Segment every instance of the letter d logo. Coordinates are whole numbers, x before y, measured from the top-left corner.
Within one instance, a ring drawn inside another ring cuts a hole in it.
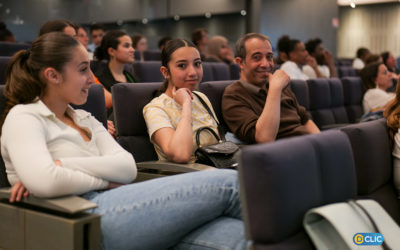
[[[360,245],[364,242],[364,238],[362,234],[355,234],[353,238],[353,240],[356,245]]]

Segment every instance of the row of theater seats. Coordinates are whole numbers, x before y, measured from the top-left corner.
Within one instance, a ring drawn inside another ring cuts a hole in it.
[[[236,64],[232,64],[228,65],[224,63],[210,62],[202,62],[203,70],[203,82],[208,81],[215,81],[235,79],[240,79],[240,67]],[[161,61],[135,61],[130,65],[126,65],[125,68],[128,72],[131,72],[136,78],[137,82],[158,82],[163,81],[163,77],[160,71]],[[100,68],[104,67],[105,62],[101,61],[91,61],[91,68],[94,73]]]
[[[244,147],[242,155],[242,164],[239,169],[244,219],[248,236],[253,242],[253,249],[314,249],[302,226],[302,218],[308,209],[327,204],[344,201],[350,198],[372,198],[379,202],[396,221],[400,224],[400,206],[393,183],[391,150],[389,144],[387,130],[384,119],[372,122],[356,124],[344,127],[340,130],[332,130],[319,134],[286,139],[272,143]],[[145,123],[141,114],[143,106],[151,100],[153,91],[159,87],[161,83],[139,83],[135,84],[121,83],[113,87],[115,117],[117,130],[120,135],[118,142],[134,155],[137,162],[157,159],[154,150],[149,140]],[[209,82],[200,84],[200,90],[207,94],[219,114],[217,101],[221,99],[222,91],[215,91],[215,87],[220,90],[225,89],[223,82]],[[84,232],[78,230],[76,238],[85,241],[99,225],[91,226]],[[104,99],[101,85],[91,85],[90,95],[98,95]],[[90,103],[85,108],[104,110],[104,102]],[[8,185],[3,166],[0,170],[0,187]],[[1,94],[0,103],[0,109],[4,109],[4,99]],[[0,248],[11,241],[5,244],[0,235]],[[95,98],[90,97],[88,102],[97,102]],[[2,199],[0,208],[5,205],[6,201]],[[1,93],[4,86],[0,86]],[[0,213],[2,219],[5,215]],[[13,220],[8,220],[12,225]],[[81,214],[78,218],[84,218]]]

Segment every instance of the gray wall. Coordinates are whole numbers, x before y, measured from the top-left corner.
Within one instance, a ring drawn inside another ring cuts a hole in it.
[[[94,22],[115,24],[119,21],[132,24],[145,18],[154,24],[161,20],[165,20],[166,27],[164,27],[164,22],[158,22],[159,30],[163,31],[167,30],[174,35],[176,32],[172,30],[171,26],[177,26],[179,30],[181,26],[180,22],[172,23],[170,21],[174,15],[179,15],[183,19],[186,17],[195,16],[204,17],[205,12],[210,12],[213,16],[217,15],[238,13],[245,8],[245,0],[153,0],[0,0],[0,19],[6,22],[9,28],[16,36],[17,40],[21,41],[32,40],[36,37],[40,27],[44,22],[51,19],[60,18],[67,19],[80,24],[89,24]],[[208,25],[211,30],[222,26],[218,23]],[[228,18],[224,26],[229,26],[232,20]],[[200,22],[201,26],[211,20],[208,19],[203,22]],[[225,27],[221,31],[230,29]],[[188,27],[192,25],[182,25]],[[167,35],[164,31],[162,35]]]
[[[338,55],[342,57],[355,57],[356,51],[359,47],[363,46],[369,48],[372,53],[380,53],[387,50],[391,51],[396,57],[400,55],[400,31],[399,27],[400,13],[400,7],[398,3],[388,3],[384,4],[380,4],[358,6],[354,9],[347,7],[340,7],[340,26],[338,32]]]
[[[332,26],[332,18],[338,18],[339,14],[339,8],[336,0],[264,0],[262,3],[262,7],[260,19],[260,31],[271,38],[272,45],[275,47],[279,37],[286,34],[293,38],[295,38],[306,42],[308,39],[318,37],[322,39],[325,47],[335,55],[336,53],[336,38],[337,29]]]

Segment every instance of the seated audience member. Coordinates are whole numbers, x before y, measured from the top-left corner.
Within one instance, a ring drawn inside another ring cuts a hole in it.
[[[363,83],[364,87],[366,91],[363,97],[363,103],[364,115],[375,115],[377,112],[381,115],[387,104],[392,100],[395,95],[386,91],[393,83],[390,73],[384,64],[380,62],[376,62],[365,66],[360,73]],[[363,117],[362,120],[366,120]]]
[[[210,62],[222,62],[228,64],[229,64],[233,63],[234,59],[234,55],[233,51],[226,38],[222,36],[214,36],[209,40],[208,45],[208,56],[205,60],[205,61]]]
[[[54,32],[62,32],[75,38],[76,38],[77,30],[77,26],[73,23],[67,20],[57,19],[55,20],[51,20],[44,23],[41,27],[39,32],[39,36],[40,36],[47,33]]]
[[[289,77],[283,70],[277,70],[272,74],[274,66],[272,47],[269,38],[259,33],[249,33],[240,38],[236,45],[236,62],[241,68],[240,80],[235,82],[227,87],[223,93],[222,102],[222,110],[224,119],[229,128],[239,139],[248,143],[260,143],[273,141],[281,138],[319,132],[318,127],[310,120],[304,107],[300,106],[297,101],[295,96],[288,86],[289,81]]]
[[[135,50],[140,52],[140,61],[142,61],[144,60],[143,53],[145,51],[147,51],[148,47],[147,43],[147,39],[144,35],[140,34],[136,34],[132,36],[132,45]]]
[[[12,32],[8,29],[7,28],[5,23],[4,22],[0,22],[0,41],[5,42],[16,42],[16,39]]]
[[[162,51],[168,41],[172,40],[172,38],[168,36],[161,38],[158,43],[158,48],[159,46],[160,51]]]
[[[94,24],[90,26],[90,34],[92,43],[88,46],[89,51],[94,52],[97,47],[101,45],[101,43],[102,39],[106,32],[105,33],[105,28],[100,24]]]
[[[393,177],[395,186],[399,196],[400,194],[400,135],[399,131],[400,127],[400,84],[397,84],[395,92],[397,96],[391,100],[387,105],[387,107],[384,112],[384,116],[387,120],[387,125],[389,129],[389,134],[392,147],[393,151],[392,156],[393,154]]]
[[[379,63],[383,63],[382,57],[378,54],[372,54],[372,53],[368,55],[365,61],[365,65],[370,65],[368,64],[379,62]]]
[[[382,60],[385,65],[390,73],[391,73],[393,79],[398,80],[399,78],[399,73],[400,73],[397,67],[397,63],[395,58],[391,52],[387,51],[381,54]]]
[[[111,92],[111,87],[115,84],[121,82],[135,82],[135,78],[127,71],[124,68],[126,64],[131,64],[134,60],[134,49],[132,46],[132,42],[131,38],[128,34],[123,31],[119,30],[113,30],[108,32],[103,38],[100,47],[97,48],[94,55],[99,60],[106,60],[107,64],[103,67],[100,67],[95,73],[95,74],[99,80],[108,91]]]
[[[88,49],[89,42],[89,38],[86,31],[83,27],[79,25],[77,31],[77,38],[88,51],[90,61],[91,60],[93,60],[93,52],[90,52]]]
[[[87,50],[75,39],[58,31],[38,37],[33,43],[31,49],[17,52],[11,60],[4,92],[7,104],[2,122],[1,151],[5,163],[8,180],[12,184],[10,202],[19,202],[23,196],[31,195],[49,198],[75,194],[96,203],[97,207],[88,211],[101,215],[102,249],[158,249],[204,247],[211,245],[217,248],[238,249],[246,249],[247,243],[245,239],[238,192],[239,188],[236,171],[228,170],[200,171],[131,184],[137,173],[135,161],[131,154],[123,149],[107,132],[101,123],[84,111],[72,109],[69,103],[80,105],[86,102],[90,85],[93,81],[93,75],[90,70]]]
[[[209,41],[208,32],[206,29],[202,28],[198,28],[192,32],[191,37],[193,44],[195,44],[200,52],[201,58],[203,60],[208,57],[208,45]]]
[[[370,51],[366,48],[362,47],[358,49],[356,53],[356,57],[353,61],[352,66],[354,69],[359,70],[363,69],[366,63],[366,60],[370,53]]]
[[[291,79],[295,79],[306,80],[310,77],[303,72],[302,67],[307,64],[314,70],[317,77],[323,77],[319,70],[316,60],[308,54],[304,44],[298,40],[292,39],[286,42],[288,43],[283,47],[287,50],[285,52],[288,56],[288,60],[281,65],[280,69],[287,73]]]
[[[79,39],[76,39],[82,43],[75,33],[76,29],[77,26],[71,22],[66,20],[53,20],[45,23],[42,27],[39,34],[43,35],[47,33],[54,32],[62,32],[75,38],[76,37]],[[110,92],[104,88],[104,91],[106,108],[109,109],[112,107],[112,96]],[[111,135],[115,136],[115,130],[114,123],[110,120],[108,120],[107,123],[108,130]],[[99,84],[101,84],[97,77],[95,75],[94,77],[94,83]]]
[[[162,94],[154,99],[144,107],[143,112],[151,141],[153,142],[157,153],[160,160],[166,160],[179,163],[195,162],[194,152],[197,148],[195,137],[196,131],[200,128],[206,126],[211,128],[218,134],[217,122],[210,115],[197,96],[192,93],[198,86],[202,79],[203,71],[199,52],[193,43],[186,40],[177,39],[168,42],[162,53],[162,64],[161,71],[165,79],[163,86],[161,90]],[[208,145],[217,143],[216,138],[208,131],[204,131],[201,135],[201,141],[202,145]],[[213,109],[211,103],[205,95],[199,92],[196,92],[207,104],[212,111]]]
[[[288,40],[289,42],[290,38],[288,35],[284,35],[278,39],[277,45],[278,55],[276,60],[276,64],[279,65],[280,65],[287,61],[288,60],[288,56],[285,51],[287,51],[286,45],[287,47],[288,43]]]
[[[337,77],[337,73],[333,57],[331,53],[323,47],[321,39],[317,38],[308,41],[305,46],[308,52],[311,57],[315,58],[319,72],[322,73],[320,77],[327,78],[333,77]],[[310,78],[317,78],[315,70],[308,65],[304,65],[302,71]]]

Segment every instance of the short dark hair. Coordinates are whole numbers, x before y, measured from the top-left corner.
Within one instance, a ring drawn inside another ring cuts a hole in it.
[[[200,28],[196,29],[192,32],[191,37],[192,42],[197,46],[198,46],[198,42],[202,39],[203,35],[203,32],[208,33],[208,31],[204,28]]]
[[[165,46],[168,41],[172,40],[172,37],[166,36],[168,37],[164,37],[160,39],[158,43],[158,47],[161,48],[161,46]]]
[[[356,53],[357,58],[360,58],[367,53],[369,53],[369,49],[365,48],[366,47],[362,47],[358,49]]]
[[[246,41],[253,38],[257,38],[264,41],[268,41],[271,44],[269,37],[260,33],[249,33],[239,38],[236,44],[236,56],[241,58],[244,59],[245,59],[246,55],[246,51],[245,44]]]
[[[39,32],[39,36],[40,36],[47,33],[54,32],[63,32],[64,29],[69,26],[75,29],[76,32],[77,30],[77,25],[70,21],[62,19],[54,19],[56,20],[51,20],[44,23],[41,27]]]
[[[105,31],[105,29],[103,25],[98,23],[94,23],[96,24],[92,24],[90,27],[90,33],[91,35],[92,31],[97,30],[101,30]]]
[[[386,61],[389,57],[390,53],[389,51],[384,51],[386,52],[381,53],[382,60],[385,65],[386,65]]]
[[[316,39],[311,39],[307,41],[305,45],[306,49],[310,55],[311,54],[314,53],[317,46],[321,44],[322,44],[322,40],[319,38],[314,38]]]

